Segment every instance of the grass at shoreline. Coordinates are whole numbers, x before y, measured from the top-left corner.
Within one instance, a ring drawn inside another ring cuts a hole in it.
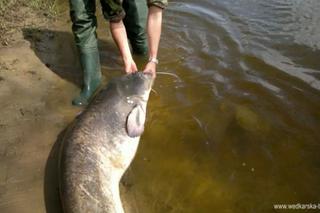
[[[50,21],[50,19],[58,17],[58,13],[57,0],[0,0],[0,46],[7,46],[13,41],[12,34],[20,31],[24,26],[29,25],[29,26],[34,25],[35,27],[40,26],[44,21]]]
[[[8,7],[9,8],[14,5],[17,1],[18,0],[0,0],[0,15],[2,15],[5,11]]]
[[[0,0],[0,17],[4,16],[8,11],[8,9],[10,13],[10,11],[20,9],[17,7],[26,6],[24,7],[29,7],[36,10],[40,10],[42,11],[49,16],[53,17],[57,15],[58,12],[56,0]]]
[[[56,16],[58,12],[57,5],[57,4],[56,0],[30,0],[28,4],[33,8],[35,9],[39,9],[44,11],[44,13],[52,17]]]

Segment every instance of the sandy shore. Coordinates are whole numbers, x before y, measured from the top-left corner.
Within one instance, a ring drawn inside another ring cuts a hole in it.
[[[19,15],[5,26],[12,26],[12,29],[3,33],[0,39],[0,153],[0,212],[9,213],[57,213],[62,212],[59,199],[57,169],[59,141],[59,136],[63,135],[63,131],[74,118],[83,109],[71,106],[71,100],[79,93],[82,77],[71,30],[71,26],[66,5],[64,11],[59,18],[54,19],[50,18],[44,13],[25,7],[18,8],[26,15]],[[118,71],[122,68],[116,47],[111,39],[106,22],[98,15],[99,26],[98,30],[101,61],[105,84],[110,77],[122,74]],[[128,205],[124,196],[123,201],[126,209],[128,210]],[[134,212],[132,206],[129,212]],[[126,189],[122,186],[122,191]]]
[[[79,81],[80,77],[77,66],[71,66],[75,61],[72,39],[69,33],[59,33],[56,29],[57,23],[27,8],[21,8],[28,15],[19,23],[11,23],[17,25],[7,36],[0,48],[0,154],[0,212],[9,213],[27,213],[60,212],[56,174],[54,169],[56,165],[56,153],[52,149],[60,133],[81,109],[72,107],[70,103],[73,96],[79,92]],[[63,47],[55,41],[70,39],[70,44]],[[64,60],[58,55],[59,51],[64,51],[69,57]]]

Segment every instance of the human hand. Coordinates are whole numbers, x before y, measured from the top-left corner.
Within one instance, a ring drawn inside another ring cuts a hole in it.
[[[151,73],[154,79],[156,76],[156,63],[150,61],[150,62],[147,63],[143,72],[146,73]]]
[[[130,60],[124,60],[125,72],[128,74],[138,71],[137,67],[133,59],[128,59]]]

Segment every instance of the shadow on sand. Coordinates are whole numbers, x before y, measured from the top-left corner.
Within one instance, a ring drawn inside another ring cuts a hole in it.
[[[24,38],[30,42],[30,46],[33,50],[40,61],[44,64],[54,73],[61,78],[81,88],[82,82],[82,74],[77,54],[77,49],[74,44],[73,36],[70,32],[55,31],[44,29],[26,28],[22,30]],[[59,152],[63,136],[67,128],[60,133],[51,150],[46,162],[44,178],[44,194],[46,213],[63,213],[60,200],[59,191],[58,163],[59,159]],[[109,75],[103,69],[107,70],[108,72],[114,70],[120,74],[121,64],[119,64],[119,57],[118,52],[114,44],[99,40],[100,56],[104,60],[101,60],[102,70],[104,75]],[[111,73],[112,76],[115,73]]]
[[[45,168],[44,187],[44,193],[46,212],[49,213],[63,213],[61,204],[60,200],[59,189],[59,173],[58,169],[59,157],[59,152],[62,144],[62,140],[66,130],[65,128],[59,135],[51,150],[47,160]]]
[[[42,63],[46,65],[49,69],[61,78],[67,81],[76,85],[81,88],[82,82],[82,74],[80,64],[78,58],[77,48],[74,43],[74,39],[72,33],[68,32],[48,30],[48,29],[27,28],[23,29],[23,37],[30,42],[31,46],[35,53]],[[115,71],[119,72],[122,68],[121,61],[116,47],[112,42],[108,42],[104,40],[99,39],[98,42],[100,54],[101,61],[102,71],[104,75],[109,74],[106,72]]]

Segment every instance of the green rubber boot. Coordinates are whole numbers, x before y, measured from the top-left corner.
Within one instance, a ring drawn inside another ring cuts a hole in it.
[[[147,54],[148,48],[147,49],[146,27],[147,13],[148,9],[145,0],[123,0],[123,2],[122,6],[126,13],[126,15],[123,21],[126,28],[127,35],[130,42],[132,48],[133,54],[142,55],[143,55]]]
[[[75,98],[72,102],[73,105],[78,106],[84,106],[88,104],[93,95],[101,84],[101,77],[100,62],[99,53],[97,48],[92,48],[94,49],[86,49],[85,51],[81,50],[79,52],[80,58],[80,62],[82,67],[83,73],[83,77],[84,81],[83,83],[83,87],[79,96]]]

